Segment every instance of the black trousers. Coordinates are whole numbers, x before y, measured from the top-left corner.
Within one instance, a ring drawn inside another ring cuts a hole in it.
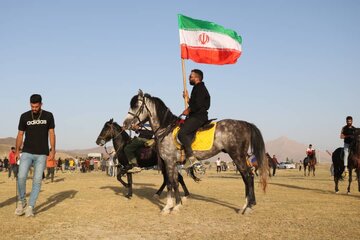
[[[49,167],[48,166],[47,171],[46,179],[50,179],[48,178],[51,177],[51,182],[53,182],[54,178],[55,168],[53,167]]]
[[[198,119],[193,117],[188,117],[185,121],[182,126],[181,126],[178,134],[178,138],[184,147],[186,157],[189,157],[193,155],[193,152],[191,146],[192,141],[197,129],[198,129],[207,121],[202,121]]]
[[[15,173],[14,174],[14,178],[17,178],[18,170],[18,165],[16,164],[10,164],[9,167],[8,177],[10,178],[11,176],[11,172]]]

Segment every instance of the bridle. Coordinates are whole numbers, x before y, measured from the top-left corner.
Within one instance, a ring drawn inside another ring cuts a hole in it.
[[[122,134],[125,130],[124,128],[121,128],[121,130],[116,136],[115,133],[113,123],[109,124],[110,126],[105,133],[106,134],[101,134],[107,136],[110,132],[110,136],[111,138],[109,139],[115,139]],[[105,137],[101,136],[99,136],[100,139],[105,142],[104,145],[105,152],[109,155],[111,154],[107,151],[106,143],[109,142],[105,140]],[[120,150],[120,146],[118,149],[115,149],[115,155],[116,157],[119,150]]]
[[[142,102],[140,107],[135,114],[131,112],[128,112],[129,115],[133,116],[133,118],[131,122],[130,121],[130,126],[136,119],[139,123],[139,126],[142,127],[146,128],[143,123],[144,123],[144,119],[142,122],[139,116],[144,111],[144,107],[146,109],[150,117],[152,117],[151,111],[150,110],[146,104],[145,100],[145,96],[142,97],[144,98],[140,100],[138,100]],[[171,124],[169,126],[165,128],[164,132],[160,134],[159,139],[160,143],[164,137],[173,129],[175,121]],[[157,129],[153,131],[155,136],[159,131],[161,128],[161,123],[160,125]],[[165,119],[166,117],[170,112],[169,108],[168,107],[164,117]],[[181,119],[182,114],[176,119]]]
[[[148,107],[145,102],[145,98],[144,96],[142,100],[138,100],[142,102],[140,107],[135,114],[129,111],[128,114],[134,117],[133,118],[133,119],[130,124],[131,126],[132,124],[136,118],[137,121],[138,119],[139,124],[142,125],[141,121],[139,116],[143,111],[145,107],[148,112],[151,118],[151,113]]]

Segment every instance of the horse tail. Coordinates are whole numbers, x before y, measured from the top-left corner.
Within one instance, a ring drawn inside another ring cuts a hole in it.
[[[259,129],[253,124],[249,123],[250,128],[251,132],[251,146],[252,152],[255,156],[256,157],[259,168],[258,168],[260,172],[260,183],[264,192],[266,191],[269,169],[268,160],[265,153],[265,144],[261,133]]]
[[[343,161],[341,154],[342,152],[342,148],[338,148],[333,152],[332,156],[332,160],[334,169],[334,177],[338,179],[341,179],[342,177],[342,173],[343,173],[345,169]]]

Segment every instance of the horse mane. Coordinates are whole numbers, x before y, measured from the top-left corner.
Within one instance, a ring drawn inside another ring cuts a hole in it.
[[[130,140],[130,138],[129,134],[125,131],[123,131],[123,129],[117,122],[113,122],[113,125],[116,130],[120,132],[121,132],[122,137],[125,142],[129,140]]]
[[[160,127],[162,128],[166,127],[175,122],[177,118],[165,104],[160,98],[151,96],[150,94],[146,94],[143,96],[149,99],[155,104],[156,108],[156,113],[159,118],[160,122]],[[161,115],[161,119],[160,117]]]

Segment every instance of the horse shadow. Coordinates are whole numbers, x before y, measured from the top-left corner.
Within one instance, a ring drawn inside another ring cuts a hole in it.
[[[237,213],[238,213],[242,210],[237,206],[228,202],[211,197],[199,195],[198,194],[194,194],[192,193],[189,198],[192,199],[200,201],[202,201],[206,202],[211,203],[225,207],[226,207],[233,210]]]
[[[53,207],[67,199],[71,199],[74,198],[78,191],[72,190],[67,190],[69,191],[65,191],[57,193],[47,198],[47,201],[41,204],[36,207],[37,211],[36,212],[38,213],[43,212]]]
[[[269,185],[274,185],[282,187],[296,189],[298,190],[311,191],[318,193],[325,194],[329,194],[333,195],[334,193],[333,191],[320,189],[310,188],[306,187],[302,187],[294,185],[278,183],[269,183]],[[347,195],[347,196],[356,198],[360,198],[360,196],[351,195]]]
[[[132,190],[133,194],[134,195],[141,199],[145,199],[148,200],[158,207],[159,207],[160,211],[165,204],[162,204],[159,200],[154,198],[154,194],[155,194],[157,190],[152,186],[156,186],[154,184],[144,183],[145,184],[139,183],[137,183],[133,185],[140,185],[141,187],[142,188]],[[121,186],[117,187],[118,186],[104,186],[99,188],[102,190],[107,189],[113,191],[115,195],[121,196],[121,194],[124,198],[127,194],[127,188],[125,188]]]
[[[233,175],[229,175],[209,176],[207,178],[222,179],[237,179],[241,178],[241,175],[239,174],[235,174]]]

